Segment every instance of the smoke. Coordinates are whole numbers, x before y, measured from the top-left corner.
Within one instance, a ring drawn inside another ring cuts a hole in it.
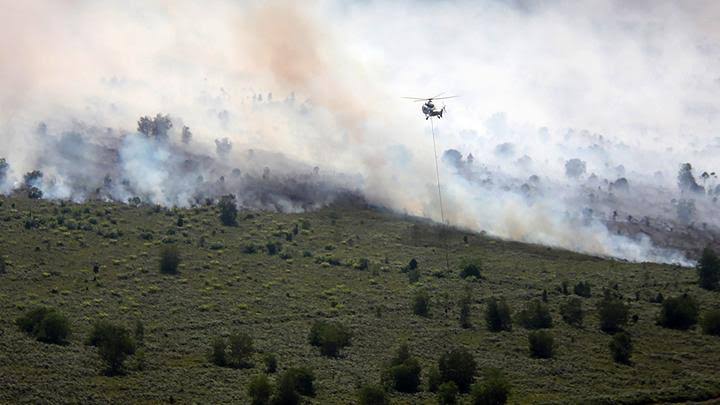
[[[371,203],[440,221],[430,130],[417,105],[399,97],[427,97],[443,91],[462,96],[448,101],[447,114],[436,127],[441,150],[455,149],[439,168],[448,221],[453,225],[501,237],[638,261],[691,263],[685,256],[720,240],[717,171],[720,74],[720,32],[715,29],[720,6],[711,0],[688,3],[595,1],[581,3],[489,0],[480,2],[370,1],[250,2],[217,1],[206,4],[188,1],[110,2],[35,0],[0,4],[0,157],[8,159],[0,183],[3,194],[24,186],[23,174],[38,169],[44,174],[35,186],[48,198],[80,200],[98,198],[186,206],[233,192],[243,207],[296,212],[322,206],[347,193],[360,193]],[[138,118],[168,113],[172,124],[165,138],[138,133]],[[678,186],[678,172],[684,162],[693,165],[682,174],[684,185],[693,177],[694,187]]]

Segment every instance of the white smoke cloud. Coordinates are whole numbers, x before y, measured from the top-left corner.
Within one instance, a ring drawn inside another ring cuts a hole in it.
[[[404,102],[400,96],[427,96],[444,91],[462,96],[448,102],[448,114],[438,125],[439,148],[472,153],[475,162],[460,169],[447,164],[440,166],[449,223],[507,238],[640,261],[688,262],[646,235],[624,232],[607,223],[616,210],[619,216],[648,217],[661,226],[676,227],[677,183],[678,165],[690,161],[699,173],[717,170],[720,73],[720,32],[714,28],[720,9],[716,2],[621,1],[559,2],[512,1],[452,2],[399,1],[233,2],[148,1],[144,2],[36,1],[0,3],[0,153],[12,166],[3,192],[21,183],[24,172],[39,168],[45,173],[42,188],[47,197],[81,200],[103,185],[106,174],[114,179],[108,195],[122,201],[137,195],[156,203],[185,206],[201,191],[242,191],[247,206],[267,207],[253,191],[266,165],[281,177],[320,166],[328,185],[345,183],[330,177],[351,174],[350,189],[360,188],[370,202],[439,220],[430,131],[416,104]],[[170,113],[174,123],[170,144],[154,143],[133,133],[138,116]],[[231,153],[214,166],[203,165],[179,176],[178,169],[189,156],[215,156],[215,140],[225,138],[233,144]],[[695,222],[720,227],[713,195],[695,196]],[[565,163],[574,157],[586,162],[586,173],[576,180],[565,177]],[[60,148],[68,131],[82,135],[78,157]],[[235,168],[256,177],[208,185]],[[623,176],[629,181],[630,193],[609,192],[609,184]],[[309,207],[276,196],[275,207],[292,211]],[[286,158],[251,158],[248,149],[281,152]],[[190,126],[194,138],[188,146],[179,145],[179,128]],[[716,179],[704,179],[706,190],[715,190]],[[315,193],[317,206],[332,199]],[[47,123],[47,133],[36,129],[40,121]],[[119,156],[115,165],[103,157]],[[540,182],[527,184],[533,174]]]

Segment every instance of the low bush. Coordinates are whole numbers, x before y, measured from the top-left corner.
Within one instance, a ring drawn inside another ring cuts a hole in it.
[[[269,374],[275,373],[277,370],[277,359],[275,355],[271,353],[269,353],[264,356],[265,372]]]
[[[309,341],[311,345],[319,347],[322,355],[333,357],[338,355],[341,349],[351,344],[351,340],[352,334],[346,326],[338,322],[320,321],[316,321],[311,328],[309,336]]]
[[[299,394],[305,396],[315,396],[315,387],[314,385],[315,377],[313,372],[306,368],[301,367],[299,368],[291,368],[285,371],[284,376],[293,382],[294,389]]]
[[[100,356],[103,361],[106,365],[106,374],[111,375],[115,375],[123,373],[123,364],[126,358],[134,353],[136,348],[134,340],[132,339],[130,331],[123,326],[114,324],[108,321],[101,320],[96,322],[86,341],[87,344],[98,347]]]
[[[668,298],[664,300],[658,321],[661,326],[668,328],[685,330],[696,324],[698,320],[699,306],[696,300],[687,294],[680,295],[682,296]]]
[[[177,274],[180,261],[180,256],[177,248],[173,245],[166,245],[162,247],[160,254],[160,269],[161,273],[168,274]]]
[[[512,321],[510,308],[504,299],[497,300],[497,299],[493,297],[488,302],[485,312],[485,322],[488,330],[495,332],[502,331],[508,331],[512,330]]]
[[[270,399],[272,391],[271,385],[266,375],[261,374],[253,377],[248,384],[247,392],[251,399],[252,405],[266,405],[270,404]]]
[[[582,306],[582,300],[578,298],[568,298],[560,307],[560,311],[563,321],[570,325],[581,327],[582,325],[584,316]]]
[[[472,404],[479,405],[496,405],[505,404],[511,390],[511,385],[503,373],[496,369],[491,369],[486,372],[482,381],[473,385],[471,390]]]
[[[45,343],[58,344],[64,344],[70,333],[70,324],[68,319],[54,308],[38,307],[27,312],[15,321],[20,330],[32,336],[37,340]]]
[[[551,328],[553,324],[550,312],[547,306],[539,300],[534,300],[527,303],[524,309],[519,312],[517,316],[517,321],[524,327],[528,329],[532,329]]]
[[[421,367],[419,361],[411,355],[408,346],[404,344],[400,346],[395,356],[386,364],[382,374],[382,380],[386,386],[400,392],[409,393],[417,392],[420,384]]]
[[[540,330],[530,332],[528,336],[529,350],[532,357],[539,358],[552,358],[555,348],[554,339],[551,333],[547,331]]]
[[[430,297],[427,291],[422,290],[417,292],[416,292],[413,298],[412,309],[413,307],[413,313],[420,316],[427,317],[429,316]]]
[[[229,366],[236,368],[251,368],[252,366],[250,361],[251,357],[254,352],[253,341],[252,337],[245,333],[239,333],[228,336],[228,345],[227,362]]]
[[[227,345],[224,338],[218,337],[213,340],[210,356],[210,361],[214,364],[218,366],[223,367],[227,365],[227,360],[226,349]]]
[[[627,324],[628,316],[628,308],[622,300],[609,294],[605,294],[604,298],[598,305],[598,313],[600,320],[600,329],[606,332],[611,333],[619,331]]]
[[[442,381],[442,377],[438,368],[434,366],[429,369],[427,375],[427,381],[428,385],[427,390],[430,392],[437,392]]]
[[[712,310],[705,313],[701,322],[703,333],[711,335],[720,336],[720,310]]]
[[[609,348],[614,361],[620,363],[626,364],[630,362],[630,358],[632,353],[633,345],[631,337],[627,332],[621,332],[614,335],[611,340],[609,344]]]
[[[358,394],[358,401],[359,405],[389,405],[389,399],[387,394],[383,388],[377,385],[371,384],[366,384],[359,389]]]
[[[589,283],[587,282],[582,282],[583,281],[580,282],[574,286],[574,294],[585,298],[590,298],[591,296],[591,287]]]
[[[478,279],[481,278],[481,263],[478,261],[470,261],[472,262],[467,262],[463,264],[460,274],[460,277],[464,279],[471,277]]]
[[[477,368],[477,364],[472,354],[467,350],[463,348],[456,348],[442,354],[438,362],[438,369],[440,373],[440,379],[441,383],[452,381],[456,384],[460,392],[467,392],[475,377]]]
[[[453,405],[457,404],[457,398],[459,390],[457,386],[454,382],[450,381],[442,384],[438,387],[437,394],[438,405]]]

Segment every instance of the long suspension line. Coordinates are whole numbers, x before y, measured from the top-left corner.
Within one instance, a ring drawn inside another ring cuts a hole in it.
[[[445,218],[442,195],[441,188],[441,184],[439,172],[439,168],[437,152],[435,135],[433,118],[430,116],[431,129],[433,141],[434,156],[435,160],[436,176],[438,193],[442,225],[443,227],[447,226]],[[444,243],[445,247],[446,269],[449,273],[450,270],[449,265],[449,249],[446,238],[443,238]]]

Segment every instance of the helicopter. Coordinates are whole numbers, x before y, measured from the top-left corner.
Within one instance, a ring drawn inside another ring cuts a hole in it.
[[[438,110],[432,100],[448,99],[458,97],[456,96],[452,96],[438,97],[445,93],[441,93],[433,97],[427,98],[405,97],[402,98],[410,99],[416,101],[426,101],[422,107],[422,111],[425,116],[426,120],[432,117],[437,117],[442,118],[443,114],[446,110],[445,106]]]

